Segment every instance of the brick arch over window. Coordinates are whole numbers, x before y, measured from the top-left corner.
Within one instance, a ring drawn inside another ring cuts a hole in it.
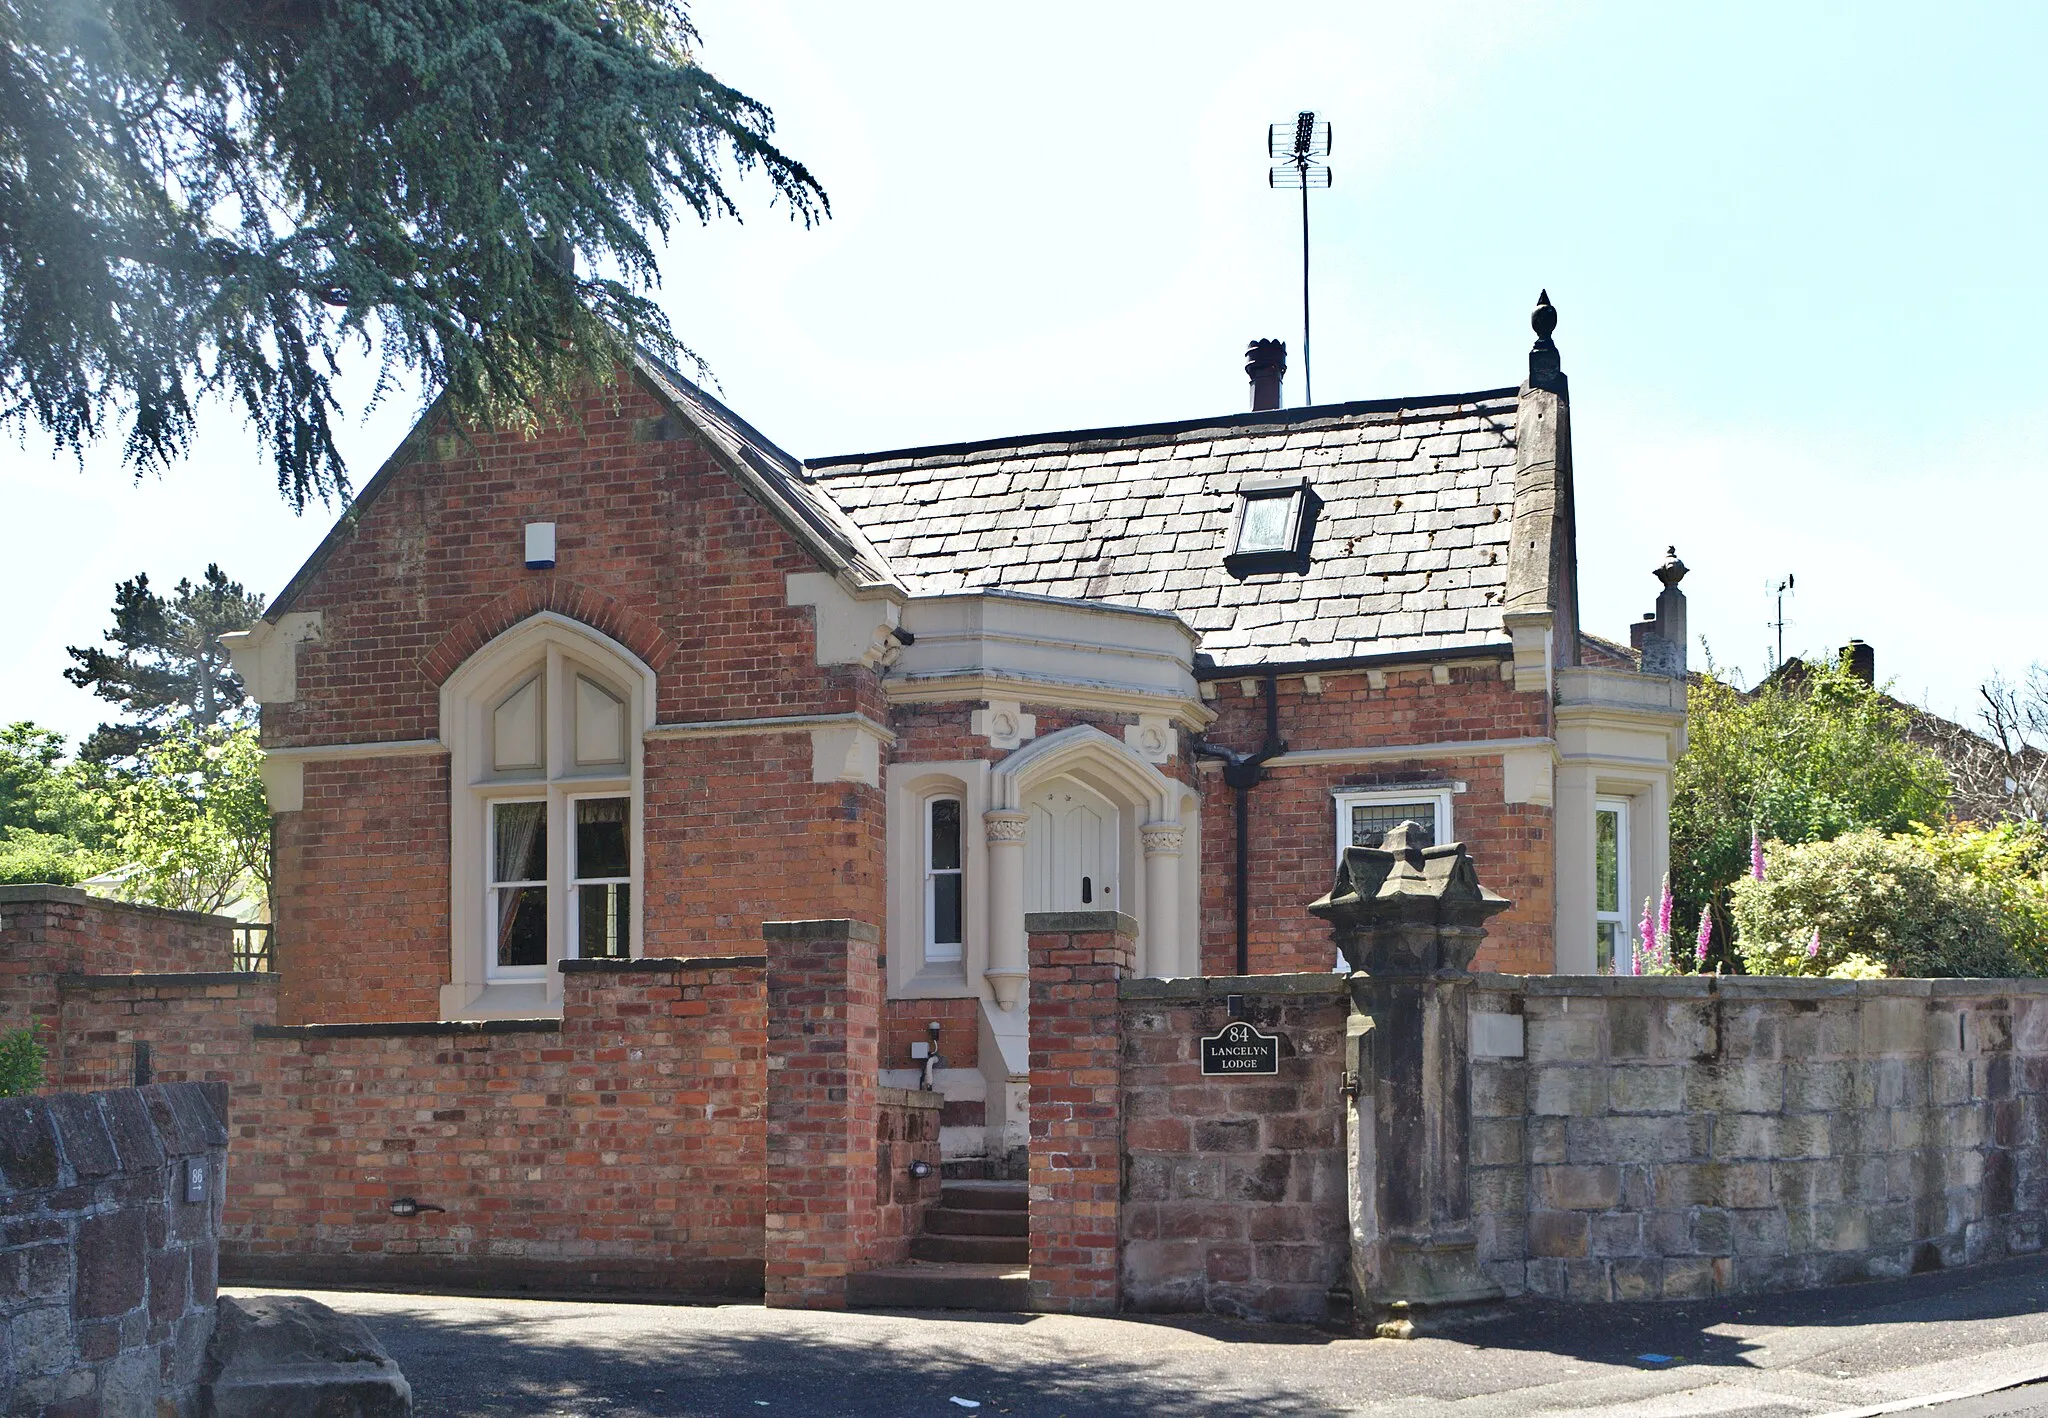
[[[420,661],[429,683],[438,686],[475,653],[510,628],[537,613],[551,612],[595,629],[625,647],[658,674],[675,649],[674,639],[649,617],[632,610],[608,595],[557,576],[525,584],[490,601],[453,626]]]

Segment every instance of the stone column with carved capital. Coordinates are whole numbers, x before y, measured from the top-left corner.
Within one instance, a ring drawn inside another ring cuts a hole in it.
[[[1350,1136],[1351,1278],[1360,1313],[1377,1321],[1382,1334],[1407,1335],[1432,1312],[1499,1298],[1502,1292],[1479,1267],[1466,1163],[1471,1129],[1467,1011],[1472,980],[1467,970],[1485,935],[1485,921],[1512,903],[1483,887],[1463,843],[1423,846],[1420,826],[1406,822],[1389,831],[1379,848],[1347,847],[1331,892],[1308,909],[1331,923],[1337,944],[1352,968],[1349,1064],[1354,1084]]]
[[[1180,921],[1180,866],[1184,829],[1179,822],[1156,821],[1143,824],[1140,829],[1146,889],[1145,912],[1141,934],[1142,973],[1153,975],[1177,975],[1183,973]]]
[[[989,962],[984,974],[1002,1010],[1013,1011],[1023,997],[1029,971],[1024,915],[1024,854],[1029,815],[1022,811],[996,808],[984,813],[988,865],[987,882]]]

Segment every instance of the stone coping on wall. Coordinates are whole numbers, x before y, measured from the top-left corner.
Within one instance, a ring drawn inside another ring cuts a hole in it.
[[[1804,977],[1716,975],[1647,976],[1523,975],[1479,973],[1473,976],[1475,988],[1486,991],[1545,996],[1587,996],[1653,998],[1709,998],[1717,995],[1743,999],[1914,998],[1970,998],[2001,994],[2048,995],[2048,978],[1917,978],[1850,980]]]
[[[1119,998],[1126,1000],[1180,1001],[1222,999],[1233,994],[1256,996],[1344,996],[1349,990],[1349,976],[1329,972],[1240,976],[1209,976],[1174,978],[1125,978],[1119,982]]]
[[[78,888],[50,883],[28,884],[0,885],[0,906],[45,903],[58,903],[108,909],[161,919],[169,919],[216,925],[226,929],[244,923],[221,914],[164,908],[97,895]]]
[[[877,943],[882,939],[879,928],[867,922],[843,918],[766,921],[760,927],[765,940],[790,942],[808,940],[854,940]]]
[[[256,1039],[338,1039],[508,1035],[530,1033],[560,1033],[561,1020],[549,1018],[470,1020],[468,1021],[421,1021],[282,1025],[260,1024],[253,1027]]]
[[[278,977],[273,971],[225,971],[221,972],[87,973],[66,972],[58,976],[59,989],[72,990],[158,988],[200,988],[237,985],[246,981],[261,981],[275,985]]]
[[[942,1109],[945,1096],[939,1092],[889,1087],[884,1086],[877,1089],[877,1100],[879,1105],[885,1107],[900,1107],[938,1111]]]
[[[724,968],[765,968],[767,962],[764,954],[722,956],[564,959],[556,967],[563,974],[626,974],[650,972],[676,972]]]

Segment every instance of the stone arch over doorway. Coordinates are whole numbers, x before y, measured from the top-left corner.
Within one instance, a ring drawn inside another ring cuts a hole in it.
[[[1196,824],[1182,814],[1190,790],[1136,754],[1128,745],[1091,725],[1078,725],[1030,742],[991,768],[989,809],[984,814],[988,852],[989,966],[985,974],[1003,1010],[1014,1010],[1029,972],[1023,919],[1026,907],[1026,862],[1036,801],[1067,783],[1079,789],[1072,797],[1106,805],[1115,812],[1117,878],[1126,884],[1119,906],[1140,921],[1139,974],[1193,974],[1193,944],[1184,938],[1182,904],[1189,894],[1183,878],[1196,860],[1189,838]],[[1040,831],[1048,818],[1039,812]]]

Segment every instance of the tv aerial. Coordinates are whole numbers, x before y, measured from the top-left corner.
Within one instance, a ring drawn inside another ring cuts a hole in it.
[[[1310,339],[1310,234],[1308,192],[1330,188],[1332,184],[1332,169],[1323,161],[1331,152],[1331,124],[1327,121],[1318,121],[1313,111],[1300,112],[1293,124],[1274,124],[1269,126],[1269,157],[1275,161],[1269,172],[1269,188],[1301,191],[1303,339],[1302,356],[1305,404],[1313,404]]]

